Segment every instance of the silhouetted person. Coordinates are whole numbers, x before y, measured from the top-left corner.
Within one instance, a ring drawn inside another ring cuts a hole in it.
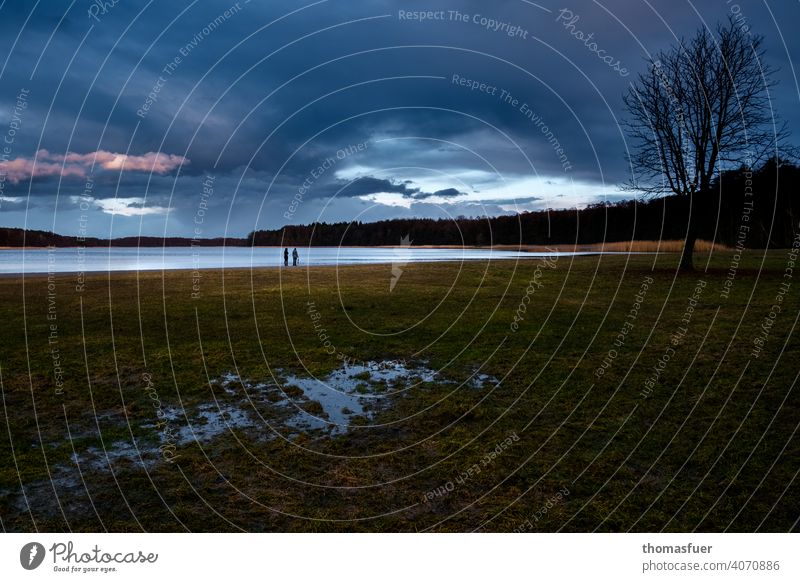
[[[295,248],[292,253],[293,262],[293,266],[297,266],[298,261],[299,257],[299,254],[296,248]]]
[[[288,266],[289,255],[289,251],[288,248],[285,248],[284,253],[284,266]]]

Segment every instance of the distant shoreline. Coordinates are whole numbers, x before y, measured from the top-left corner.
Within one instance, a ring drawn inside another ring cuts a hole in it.
[[[682,252],[683,240],[636,240],[631,241],[604,242],[583,244],[565,243],[556,243],[549,245],[528,244],[518,245],[501,244],[497,245],[413,245],[409,246],[397,245],[315,245],[311,246],[303,245],[276,246],[266,245],[247,246],[235,245],[170,245],[148,246],[112,245],[95,245],[89,246],[75,245],[53,246],[0,246],[0,251],[15,250],[46,250],[51,248],[60,249],[155,249],[201,248],[206,249],[222,248],[227,249],[249,248],[254,249],[273,249],[296,248],[300,249],[317,248],[344,248],[429,249],[457,249],[490,250],[547,253],[545,252],[576,253],[624,252],[673,253]],[[696,244],[696,250],[702,252],[707,251],[724,252],[732,250],[729,246],[699,240]]]

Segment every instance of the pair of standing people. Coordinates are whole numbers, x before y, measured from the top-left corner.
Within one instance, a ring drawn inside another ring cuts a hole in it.
[[[296,248],[292,251],[293,266],[297,266],[299,258],[299,254]],[[289,249],[285,247],[284,254],[284,265],[288,267],[289,261]]]

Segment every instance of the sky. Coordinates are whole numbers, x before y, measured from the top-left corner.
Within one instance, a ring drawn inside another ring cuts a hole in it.
[[[650,55],[730,17],[753,34],[763,35],[767,62],[778,69],[770,96],[775,111],[796,135],[800,129],[799,89],[792,61],[800,52],[800,38],[793,33],[800,13],[798,1],[716,0],[559,0],[430,1],[360,0],[151,0],[5,0],[0,5],[0,226],[48,230],[67,235],[110,237],[141,235],[198,237],[243,236],[252,231],[313,222],[371,221],[405,217],[481,217],[552,208],[570,208],[635,197],[620,187],[630,178],[622,98]]]

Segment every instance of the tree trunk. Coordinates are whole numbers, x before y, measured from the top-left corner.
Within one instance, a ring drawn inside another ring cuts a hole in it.
[[[680,262],[680,271],[685,272],[690,272],[694,271],[693,260],[693,254],[697,237],[695,225],[696,220],[694,219],[695,209],[692,203],[692,198],[690,194],[688,206],[689,212],[686,236]]]
[[[694,271],[693,260],[693,255],[696,239],[696,235],[692,232],[688,233],[685,241],[680,263],[680,271],[685,272],[690,272]]]

